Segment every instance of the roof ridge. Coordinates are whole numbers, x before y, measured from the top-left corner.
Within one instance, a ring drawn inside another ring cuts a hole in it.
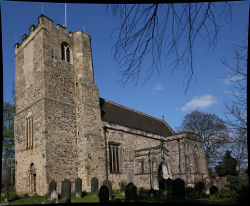
[[[162,120],[160,119],[147,114],[131,108],[127,107],[111,101],[100,97],[98,97],[104,100],[105,101],[118,106],[123,108],[126,109],[139,113],[145,116],[147,116],[151,118],[155,119],[164,123],[165,123],[164,120]]]

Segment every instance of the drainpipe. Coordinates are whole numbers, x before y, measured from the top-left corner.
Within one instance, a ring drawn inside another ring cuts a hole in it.
[[[106,136],[107,128],[105,125],[103,128],[104,129],[104,133],[105,145],[105,165],[106,175],[106,179],[108,179],[108,170],[107,155],[107,140]]]

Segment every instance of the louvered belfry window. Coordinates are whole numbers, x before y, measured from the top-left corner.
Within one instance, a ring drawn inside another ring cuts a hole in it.
[[[62,42],[61,45],[61,54],[62,60],[66,61],[70,63],[70,51],[69,44],[66,42]]]
[[[110,173],[120,173],[120,145],[121,144],[117,143],[110,142],[109,145],[109,159]]]

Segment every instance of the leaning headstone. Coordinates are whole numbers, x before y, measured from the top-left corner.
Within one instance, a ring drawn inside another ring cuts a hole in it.
[[[76,178],[75,181],[75,194],[77,198],[81,198],[82,196],[82,180],[80,178]]]
[[[62,182],[61,191],[61,199],[62,203],[70,203],[71,201],[71,182],[67,179],[66,179]]]
[[[179,178],[178,178],[174,180],[173,183],[173,189],[172,187],[173,197],[174,201],[179,203],[183,203],[185,199],[185,184],[184,180],[183,180]]]
[[[128,183],[132,183],[132,174],[130,173],[127,174],[127,179]]]
[[[132,183],[130,183],[126,186],[125,191],[125,201],[128,202],[136,202],[137,200],[137,187]]]
[[[212,199],[217,197],[218,193],[218,187],[217,187],[213,185],[213,186],[210,187],[210,198]]]
[[[195,191],[199,199],[200,198],[205,194],[205,184],[202,182],[198,182],[196,183],[195,184]]]
[[[4,186],[5,190],[5,202],[8,203],[9,201],[9,182],[7,179],[6,182]]]
[[[93,195],[97,195],[98,193],[98,179],[95,177],[91,179],[91,192]]]
[[[205,185],[206,195],[209,195],[210,193],[209,189],[211,185],[211,179],[208,177],[206,177],[203,182],[204,182]]]
[[[109,190],[109,197],[111,200],[112,196],[112,184],[109,180],[105,179],[107,180],[104,180],[103,185],[107,186]]]
[[[50,199],[52,204],[58,203],[58,195],[56,191],[57,190],[53,190],[51,193]]]
[[[54,181],[53,181],[49,183],[49,198],[51,195],[52,191],[53,191],[57,189],[57,183]]]
[[[99,192],[99,202],[109,202],[109,190],[107,186],[106,185],[102,185]]]

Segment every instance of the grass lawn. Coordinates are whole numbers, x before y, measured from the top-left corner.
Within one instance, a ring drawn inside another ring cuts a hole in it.
[[[10,192],[10,200],[9,205],[18,205],[39,204],[50,204],[50,200],[48,199],[48,195],[43,196],[23,197],[18,197],[14,192]],[[186,195],[185,202],[186,203],[200,204],[198,203],[206,204],[204,203],[213,204],[226,205],[231,204],[235,204],[228,198],[222,198],[210,199],[209,197],[196,199],[193,199]],[[71,194],[71,202],[74,203],[82,203],[95,202],[99,202],[99,200],[98,196],[94,196],[89,192],[88,192],[81,198],[76,198],[74,193]],[[169,203],[173,203],[171,196],[166,199],[163,200],[158,197],[150,197],[146,195],[142,196],[138,195],[138,202],[150,202]],[[113,196],[112,200],[109,201],[112,202],[116,202],[118,198],[119,199],[123,202],[125,201],[125,196],[123,195],[118,191],[113,191]],[[4,198],[1,198],[1,203],[4,202]],[[61,199],[59,198],[58,202],[61,203]],[[137,195],[140,192],[138,191]]]

